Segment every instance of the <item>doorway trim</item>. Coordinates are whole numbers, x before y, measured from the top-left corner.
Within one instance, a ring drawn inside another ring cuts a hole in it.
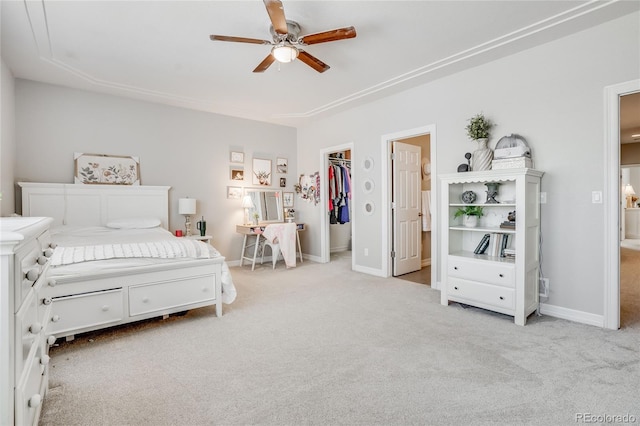
[[[619,117],[620,113],[619,100],[620,96],[640,92],[640,79],[605,87],[605,136],[605,178],[604,199],[608,201],[605,207],[604,216],[605,242],[604,302],[603,327],[617,330],[620,326],[620,225],[620,156]]]
[[[382,223],[386,230],[382,236],[382,251],[383,255],[382,276],[390,277],[392,273],[392,260],[390,255],[392,243],[392,210],[391,205],[392,193],[392,181],[391,145],[393,141],[429,134],[430,138],[431,184],[431,198],[432,202],[431,225],[432,232],[431,241],[431,288],[440,289],[437,279],[439,275],[439,263],[437,258],[438,254],[437,248],[439,243],[438,232],[438,218],[437,213],[438,187],[436,154],[437,150],[436,125],[431,124],[424,126],[381,135],[381,172],[382,176],[381,183],[381,204],[387,208],[381,209]]]
[[[321,185],[320,198],[322,219],[320,221],[321,242],[320,240],[321,250],[320,263],[328,263],[330,260],[330,227],[329,216],[326,209],[328,205],[328,184]],[[353,166],[355,159],[354,143],[350,142],[344,144],[328,147],[320,150],[320,156],[321,182],[329,182],[328,175],[328,169],[329,165],[328,154],[338,151],[351,150],[351,180],[357,182],[356,168]],[[356,235],[354,223],[354,215],[352,215],[351,232],[351,244],[352,248],[351,265],[352,270],[354,270],[355,264],[355,256],[353,256],[353,247],[356,247]],[[350,203],[352,207],[356,205],[357,191],[352,190]]]

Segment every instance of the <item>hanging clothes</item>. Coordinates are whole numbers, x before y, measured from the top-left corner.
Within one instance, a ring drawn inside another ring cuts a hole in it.
[[[328,205],[330,220],[331,224],[342,224],[350,222],[349,201],[351,194],[350,169],[344,165],[344,160],[338,160],[337,163],[330,164],[328,169],[329,187],[329,200]]]

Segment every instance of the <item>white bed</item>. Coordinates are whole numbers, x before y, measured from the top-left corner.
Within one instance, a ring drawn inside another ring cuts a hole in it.
[[[40,183],[18,183],[21,188],[23,216],[46,216],[54,219],[50,232],[44,237],[51,240],[53,248],[47,271],[47,286],[43,291],[45,303],[52,303],[52,319],[48,327],[48,333],[57,337],[69,337],[79,333],[202,307],[214,304],[216,317],[222,315],[222,303],[231,303],[235,298],[235,289],[225,259],[211,246],[203,242],[174,237],[166,228],[168,223],[168,187],[60,184]],[[149,257],[149,250],[157,257]]]

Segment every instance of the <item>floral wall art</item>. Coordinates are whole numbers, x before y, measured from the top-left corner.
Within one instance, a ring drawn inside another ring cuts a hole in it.
[[[74,153],[75,170],[74,177],[74,183],[89,184],[139,185],[140,185],[140,173],[139,158],[132,156],[118,156],[99,154]]]
[[[252,182],[254,185],[265,186],[271,186],[271,160],[253,158],[253,171]]]

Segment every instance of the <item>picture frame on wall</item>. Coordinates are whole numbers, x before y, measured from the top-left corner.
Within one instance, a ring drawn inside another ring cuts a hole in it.
[[[231,151],[230,156],[230,162],[233,163],[243,164],[244,162],[244,154],[243,152],[235,151]]]
[[[284,178],[280,178],[280,187],[286,187],[286,178],[282,177]]]
[[[124,156],[100,154],[74,153],[74,183],[79,184],[97,184],[120,185],[140,185],[140,164],[139,157],[133,156]]]
[[[283,207],[288,208],[292,208],[294,205],[294,193],[292,192],[283,192]]]
[[[276,163],[276,169],[279,174],[287,174],[288,172],[288,160],[285,158],[277,158]]]
[[[243,191],[242,187],[234,186],[228,186],[227,189],[227,198],[230,199],[241,199],[242,197]]]
[[[237,167],[231,167],[230,170],[230,179],[236,181],[243,181],[244,179],[244,169]]]
[[[253,161],[253,168],[252,181],[253,185],[262,186],[271,186],[271,160],[254,158]]]

